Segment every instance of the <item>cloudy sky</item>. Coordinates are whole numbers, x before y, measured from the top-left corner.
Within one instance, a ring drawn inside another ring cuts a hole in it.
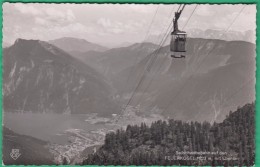
[[[177,8],[178,5],[160,5],[110,4],[41,4],[3,3],[3,41],[7,43],[13,43],[17,38],[32,39],[38,39],[46,41],[62,37],[73,37],[82,38],[92,42],[101,44],[110,47],[116,46],[125,43],[131,43],[144,41],[147,33],[150,36],[156,36],[164,33],[171,22],[173,13]],[[244,6],[239,4],[237,5],[198,5],[194,13],[188,23],[187,21],[196,5],[186,5],[185,9],[179,21],[179,27],[183,27],[187,23],[184,29],[188,32],[193,29],[199,29],[204,30],[208,29],[221,30],[225,30],[231,23]],[[243,32],[249,30],[255,31],[256,5],[247,5],[231,27],[229,31],[236,31]],[[152,26],[149,26],[154,19]]]

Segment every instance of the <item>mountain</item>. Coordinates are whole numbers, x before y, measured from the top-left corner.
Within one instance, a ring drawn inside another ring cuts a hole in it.
[[[96,61],[99,57],[99,56],[103,54],[103,52],[95,51],[79,52],[81,51],[73,51],[69,52],[70,54],[76,58],[77,58],[81,61],[95,69],[99,71],[99,69],[96,65]]]
[[[256,42],[255,34],[255,30],[248,30],[243,32],[239,31],[230,31],[209,29],[204,30],[197,28],[193,28],[185,30],[187,32],[187,36],[190,38],[194,38],[213,39],[217,39],[229,41],[241,41],[250,42],[255,44]],[[147,42],[152,42],[156,43],[160,41],[157,40],[163,37],[163,34],[158,34],[160,35],[153,35],[149,37],[146,41]],[[170,41],[170,36],[168,36],[164,46],[166,46]]]
[[[196,29],[189,29],[191,30],[187,30],[189,37],[198,38],[215,39],[220,39],[229,41],[233,41],[237,40],[250,42],[255,43],[255,35],[253,30],[243,31],[245,32],[235,31],[229,31],[227,32],[223,30],[215,30],[209,29],[202,31],[204,30]]]
[[[71,52],[75,51],[80,52],[95,51],[103,51],[107,50],[107,48],[103,46],[86,41],[88,40],[75,38],[69,37],[63,37],[58,39],[47,41],[51,44],[52,44],[57,47],[67,52]]]
[[[114,92],[105,77],[90,67],[76,59],[62,50],[46,42],[35,40],[29,40],[17,39],[15,43],[10,47],[3,50],[3,63],[4,67],[3,80],[3,101],[4,111],[29,112],[54,113],[70,113],[74,114],[79,113],[97,113],[103,115],[109,115],[118,112],[118,108],[114,100],[113,101]]]
[[[114,48],[127,47],[133,45],[135,43],[128,42],[124,42],[119,45],[112,47]]]
[[[189,38],[187,41],[187,51],[185,59],[172,59],[169,46],[166,46],[161,49],[151,68],[150,72],[146,72],[143,80],[136,91],[129,105],[136,106],[140,105],[142,111],[147,114],[151,114],[152,110],[163,114],[164,116],[184,120],[193,120],[202,121],[206,120],[215,121],[219,121],[224,119],[227,111],[233,109],[238,106],[255,100],[255,45],[249,42],[237,41],[229,41],[209,39]],[[136,65],[126,69],[117,74],[114,82],[121,93],[121,98],[124,97],[126,102],[132,94],[141,78],[149,58],[152,54],[146,57]],[[132,71],[132,75],[129,76]]]
[[[91,51],[87,52],[83,54],[78,55],[77,57],[81,57],[81,60],[90,66],[91,66],[109,78],[113,80],[112,78],[125,69],[134,65],[141,61],[144,58],[158,48],[158,46],[152,43],[137,43],[127,47],[115,48],[103,52]]]
[[[47,147],[48,143],[44,141],[28,136],[18,134],[9,129],[5,127],[3,127],[3,164],[6,165],[55,165],[53,161],[53,157],[52,157],[50,152],[49,152]],[[19,149],[20,156],[15,160],[11,158],[10,154],[12,151],[12,149]]]

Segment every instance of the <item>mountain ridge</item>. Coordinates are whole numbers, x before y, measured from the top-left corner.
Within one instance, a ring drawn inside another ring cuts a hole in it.
[[[18,39],[14,45],[4,50],[3,54],[4,68],[4,82],[3,86],[4,100],[4,110],[14,110],[38,112],[79,113],[87,113],[95,112],[107,115],[117,111],[115,102],[113,102],[113,90],[106,79],[99,73],[92,68],[81,62],[62,50],[46,42],[35,40],[26,40]],[[99,101],[104,101],[104,104],[98,104]],[[91,102],[92,100],[96,101],[95,103]],[[19,98],[24,96],[26,98]]]
[[[67,52],[78,51],[82,52],[86,52],[91,50],[96,51],[104,51],[109,49],[105,47],[98,44],[93,43],[88,41],[84,39],[77,38],[71,37],[63,37],[61,38],[56,39],[52,40],[49,40],[48,42],[66,51]]]
[[[254,100],[255,54],[255,45],[249,42],[238,41],[213,40],[198,38],[187,38],[187,50],[185,59],[172,59],[169,46],[162,47],[154,62],[155,62],[150,71],[145,73],[143,82],[138,88],[130,105],[143,107],[142,111],[147,112],[153,108],[158,108],[164,111],[165,107],[170,103],[170,99],[173,98],[171,104],[172,104],[168,109],[166,116],[172,113],[178,113],[178,118],[186,120],[198,114],[189,113],[193,110],[203,110],[205,118],[199,116],[197,117],[206,120],[212,119],[212,113],[208,113],[213,109],[210,100],[213,100],[216,105],[229,96],[244,84],[244,80],[252,80],[252,82],[247,83],[239,93],[234,97],[231,108],[225,105],[226,109],[231,109],[235,106],[243,104]],[[114,82],[120,90],[122,97],[131,94],[140,78],[145,68],[145,64],[153,53],[146,57],[136,65],[126,69],[118,74]],[[226,113],[221,113],[219,118],[221,121]],[[226,110],[223,106],[219,106],[222,111]],[[204,110],[200,107],[205,102]],[[130,71],[133,74],[128,78]],[[124,86],[127,80],[128,87]],[[214,85],[214,82],[219,83]],[[222,99],[219,98],[223,95]],[[223,91],[221,96],[221,91]],[[177,115],[172,115],[176,117]]]

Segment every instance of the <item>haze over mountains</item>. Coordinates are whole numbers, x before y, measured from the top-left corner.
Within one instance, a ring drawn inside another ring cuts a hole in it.
[[[158,47],[158,46],[152,43],[137,43],[127,47],[117,48],[111,49],[104,52],[98,52],[92,51],[88,52],[83,55],[81,55],[81,60],[87,64],[98,70],[98,71],[102,73],[106,76],[111,79],[112,78],[116,75],[123,70],[132,66],[139,62],[149,54],[155,51]]]
[[[108,49],[93,47],[92,51],[88,41],[72,38],[62,38],[51,42],[59,46],[64,50],[68,50],[69,54],[45,42],[37,41],[18,40],[14,45],[4,51],[5,63],[10,65],[7,66],[4,74],[5,79],[4,90],[5,97],[4,102],[5,107],[11,110],[27,111],[30,110],[47,110],[43,112],[48,112],[52,111],[62,113],[88,113],[95,112],[102,113],[107,112],[108,115],[112,113],[120,113],[118,108],[126,102],[132,94],[146,67],[149,56],[157,56],[150,72],[146,72],[144,81],[136,91],[130,104],[134,106],[140,105],[142,114],[160,113],[167,117],[176,117],[179,119],[188,120],[194,118],[201,121],[223,119],[226,113],[222,113],[248,102],[254,101],[255,45],[251,43],[240,41],[229,41],[209,39],[189,38],[187,42],[187,55],[185,59],[171,59],[168,45],[160,49],[159,54],[155,54],[158,46],[151,43],[134,44],[127,47]],[[41,99],[39,105],[30,108],[35,104],[34,99]],[[21,94],[29,94],[28,99],[21,99]],[[36,75],[42,74],[44,79],[40,82],[41,78],[37,79]],[[50,103],[57,99],[57,95],[62,98],[56,103]],[[37,81],[39,85],[32,89],[31,85],[35,85]],[[16,99],[16,104],[11,103],[12,99]],[[71,63],[74,68],[69,68]],[[84,108],[90,108],[87,112]],[[18,59],[23,56],[25,59]],[[64,67],[67,70],[65,75]],[[32,77],[31,72],[36,76]],[[33,101],[30,104],[26,101]],[[71,43],[70,47],[65,47]],[[56,79],[60,77],[60,82]],[[55,57],[59,54],[59,58]],[[27,63],[23,62],[27,59]]]
[[[229,30],[229,31],[222,30],[218,30],[210,29],[202,30],[197,28],[194,28],[185,30],[187,32],[187,36],[190,38],[196,38],[213,39],[217,39],[229,41],[243,41],[250,42],[256,44],[255,31],[251,30],[243,31],[245,32]],[[161,38],[165,35],[163,34],[161,34],[157,35],[150,35],[146,41],[147,42],[159,43]],[[168,45],[168,44],[170,40],[170,35],[165,43],[165,46]]]
[[[255,32],[252,30],[248,30],[243,32],[230,30],[231,31],[220,30],[206,29],[208,30],[193,29],[189,29],[191,30],[187,30],[189,34],[190,37],[195,38],[199,38],[214,39],[218,39],[230,41],[236,41],[234,40],[243,41],[254,43],[255,43]]]
[[[237,106],[242,105],[248,102],[254,101],[255,53],[255,45],[249,42],[237,41],[231,41],[189,38],[187,42],[187,57],[184,59],[173,59],[170,57],[169,46],[163,47],[160,51],[158,55],[153,51],[159,47],[151,43],[137,44],[126,47],[114,49],[102,52],[90,51],[81,56],[81,60],[105,75],[112,81],[114,87],[118,92],[122,100],[126,101],[131,95],[141,77],[146,66],[146,62],[150,56],[159,56],[151,67],[151,72],[146,74],[146,78],[135,94],[133,102],[129,105],[140,105],[144,113],[151,114],[151,111],[163,112],[164,116],[176,117],[180,119],[187,120],[194,118],[201,121],[206,120],[223,120],[227,112]]]

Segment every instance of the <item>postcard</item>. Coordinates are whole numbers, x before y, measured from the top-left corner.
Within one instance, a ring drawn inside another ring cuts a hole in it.
[[[165,166],[179,165],[184,166],[255,166],[256,141],[255,137],[256,125],[256,16],[257,4],[198,4],[194,3],[186,4],[158,4],[68,3],[16,3],[2,2],[3,13],[2,46],[2,118],[3,122],[2,133],[2,165],[60,165]]]

